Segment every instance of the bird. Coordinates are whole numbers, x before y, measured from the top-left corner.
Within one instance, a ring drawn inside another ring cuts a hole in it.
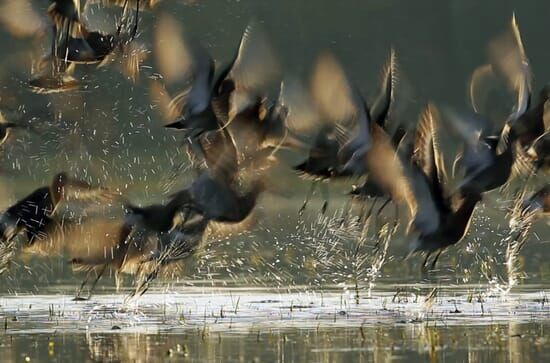
[[[136,285],[136,289],[126,298],[129,299],[143,295],[149,288],[151,282],[156,279],[162,269],[193,256],[206,238],[206,230],[209,224],[209,220],[202,215],[197,213],[192,212],[177,222],[172,230],[167,234],[160,236],[156,247],[144,260],[140,261],[137,274],[143,276],[140,282]]]
[[[130,19],[126,12],[127,2],[124,6],[124,10],[122,18],[116,29],[116,32],[112,34],[104,33],[97,31],[91,31],[77,16],[75,20],[77,25],[76,30],[72,33],[68,33],[62,37],[60,41],[54,40],[57,45],[53,55],[65,62],[69,62],[79,64],[100,64],[106,60],[117,48],[123,48],[133,41],[138,31],[140,1],[137,0],[133,26],[130,27]]]
[[[68,42],[71,35],[79,30],[81,22],[80,0],[50,0],[50,5],[47,9],[47,13],[52,23],[51,57],[55,60],[65,57]]]
[[[214,61],[210,55],[199,42],[190,37],[180,37],[181,30],[176,22],[169,16],[165,14],[160,18],[156,33],[156,53],[160,67],[166,83],[185,82],[184,89],[167,104],[168,109],[165,113],[169,121],[164,127],[186,131],[184,136],[192,140],[207,132],[216,130],[230,123],[238,114],[257,108],[263,98],[257,92],[272,79],[273,72],[277,68],[275,58],[258,25],[249,23],[241,37],[238,49],[231,61],[220,69],[217,76]]]
[[[365,106],[356,91],[351,85],[342,67],[330,52],[325,51],[318,56],[313,68],[310,83],[310,101],[314,110],[317,125],[316,132],[312,138],[310,149],[306,158],[303,162],[292,167],[300,176],[312,179],[312,183],[299,213],[303,213],[316,187],[320,182],[332,179],[352,176],[352,171],[343,169],[341,150],[347,142],[354,145],[360,143],[360,139],[351,143],[349,139],[351,135],[350,130],[360,127],[362,137],[366,131],[365,126],[368,115],[365,111]],[[325,184],[321,183],[321,190],[325,198],[321,211],[325,211],[328,204],[328,194]]]
[[[463,170],[464,176],[457,188],[462,194],[479,194],[487,192],[505,185],[510,179],[514,165],[519,168],[522,164],[516,163],[516,156],[520,154],[515,142],[507,146],[500,154],[497,148],[501,137],[488,137],[482,138],[480,133],[477,128],[481,124],[479,115],[473,114],[466,114],[460,115],[449,109],[444,109],[445,119],[450,125],[452,130],[456,130],[464,145],[461,153],[457,155],[454,164],[453,173],[457,173],[457,170]]]
[[[382,69],[381,76],[381,86],[378,94],[370,110],[372,122],[376,123],[389,134],[387,123],[391,108],[395,100],[395,91],[397,80],[397,63],[395,51],[392,47],[389,56]],[[385,196],[383,189],[374,182],[371,181],[367,175],[365,182],[360,186],[354,185],[349,193],[353,198],[360,199],[371,197],[377,198]],[[392,143],[397,150],[404,136],[404,129],[399,126],[392,136]]]
[[[517,21],[514,13],[508,30],[489,43],[489,57],[494,70],[503,75],[510,89],[518,92],[519,96],[515,108],[515,117],[511,117],[506,120],[499,143],[500,152],[507,145],[517,140],[523,148],[527,148],[533,141],[544,133],[546,129],[544,118],[545,104],[550,98],[550,85],[544,86],[539,92],[538,98],[532,97],[532,80],[533,76],[529,60],[526,53]]]
[[[180,195],[184,193],[189,200],[185,207],[204,216],[208,220],[224,223],[239,223],[244,221],[252,212],[261,193],[266,188],[262,175],[252,175],[248,186],[244,191],[239,179],[245,177],[246,167],[238,164],[237,151],[230,133],[221,133],[224,144],[217,143],[215,148],[202,145],[202,152],[205,156],[206,166],[188,188],[175,194]]]
[[[112,198],[112,193],[105,189],[98,187],[94,187],[87,183],[76,179],[70,178],[64,171],[55,175],[50,185],[41,187],[37,189],[11,206],[0,215],[0,224],[1,240],[5,242],[12,241],[18,234],[25,234],[26,238],[26,245],[30,246],[44,238],[55,228],[57,222],[55,213],[61,203],[72,200],[91,201],[89,200],[102,201],[110,201]]]
[[[91,272],[97,272],[96,278],[88,290],[88,300],[92,296],[92,292],[102,275],[110,265],[116,272],[116,278],[118,282],[120,272],[124,270],[123,265],[135,260],[139,253],[145,250],[149,239],[161,239],[163,235],[171,232],[176,226],[177,216],[189,199],[185,190],[177,193],[165,204],[153,204],[142,207],[137,206],[123,198],[124,215],[116,233],[105,233],[110,236],[115,235],[116,239],[107,238],[104,243],[98,242],[98,246],[108,246],[117,252],[111,253],[111,257],[103,259],[97,257],[95,251],[91,251],[88,255],[82,254],[71,258],[71,264],[79,269],[84,269],[89,272],[76,294],[75,301],[84,300],[80,295],[87,284]],[[105,264],[100,267],[102,260]]]
[[[414,144],[414,150],[408,170],[409,177],[412,193],[411,199],[414,206],[411,220],[407,229],[407,233],[410,237],[409,248],[411,253],[420,252],[426,252],[423,268],[427,267],[428,260],[432,253],[437,253],[431,264],[430,270],[434,268],[441,253],[449,246],[457,243],[462,240],[468,231],[475,207],[482,199],[481,193],[466,192],[449,195],[447,189],[446,172],[438,140],[438,121],[435,106],[429,104],[421,116],[417,127]]]
[[[130,224],[126,216],[122,220],[103,218],[91,218],[85,219],[70,227],[66,227],[64,234],[66,249],[69,256],[69,261],[74,270],[86,272],[86,276],[76,293],[74,301],[90,300],[98,282],[108,269],[113,269],[117,288],[121,285],[123,273],[136,275],[136,288],[131,296],[143,294],[162,269],[193,255],[197,250],[205,235],[205,231],[209,221],[192,211],[187,217],[186,221],[176,216],[170,224],[171,228],[167,230],[162,226],[155,224],[156,231],[147,227],[152,227],[150,222],[142,223],[143,219]],[[82,297],[82,293],[88,284],[88,297]],[[78,240],[80,243],[70,243],[71,240]],[[95,275],[93,282],[89,280]]]
[[[484,193],[505,185],[516,175],[529,175],[532,171],[533,167],[526,156],[514,130],[528,121],[527,115],[533,112],[530,108],[531,90],[531,70],[523,46],[517,23],[513,17],[510,27],[506,32],[490,43],[490,49],[491,69],[496,69],[506,76],[511,89],[515,94],[515,104],[500,130],[498,135],[493,135],[494,125],[484,116],[477,112],[470,114],[459,115],[448,107],[444,109],[445,119],[461,138],[464,145],[463,151],[457,155],[453,168],[453,172],[458,168],[464,172],[464,177],[457,188],[465,195]],[[472,97],[471,102],[475,112],[477,103]],[[475,82],[475,74],[471,77],[471,82]]]
[[[541,219],[546,220],[547,224],[550,224],[550,184],[546,183],[539,189],[533,193],[527,195],[528,185],[524,186],[521,192],[518,193],[509,214],[510,214],[509,226],[510,228],[510,240],[516,242],[519,250],[527,242],[529,234],[535,222]]]

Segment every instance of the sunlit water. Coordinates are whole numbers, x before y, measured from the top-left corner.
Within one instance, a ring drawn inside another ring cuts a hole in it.
[[[391,286],[392,291],[374,290],[371,297],[360,298],[358,305],[352,292],[335,288],[312,292],[304,288],[301,292],[241,288],[173,287],[164,291],[155,290],[136,301],[125,302],[122,294],[100,294],[88,301],[74,302],[71,295],[30,295],[10,296],[0,299],[0,313],[3,318],[0,345],[1,356],[20,361],[28,357],[33,361],[69,359],[125,361],[159,361],[187,359],[193,361],[271,361],[280,359],[297,363],[307,358],[316,361],[346,361],[353,359],[376,361],[390,358],[423,361],[429,358],[477,361],[490,358],[500,361],[541,361],[550,357],[550,343],[544,332],[550,325],[550,308],[546,294],[537,286],[526,286],[520,291],[502,295],[480,290],[478,286],[455,288],[441,288],[424,285]]]

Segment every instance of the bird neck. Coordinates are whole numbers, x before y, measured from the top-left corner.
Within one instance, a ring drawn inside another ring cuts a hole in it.
[[[50,187],[50,191],[51,199],[53,206],[54,210],[63,198],[63,189],[65,188],[56,181],[54,181]]]

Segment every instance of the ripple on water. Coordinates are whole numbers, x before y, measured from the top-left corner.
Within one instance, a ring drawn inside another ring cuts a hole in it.
[[[550,321],[550,310],[546,293],[535,287],[525,287],[521,291],[504,294],[486,294],[465,289],[435,288],[421,295],[414,286],[402,287],[393,291],[387,290],[374,291],[372,296],[363,298],[356,304],[355,295],[349,291],[281,292],[270,290],[258,290],[246,291],[238,289],[192,288],[171,292],[154,291],[134,301],[125,302],[125,295],[119,294],[98,295],[87,301],[72,301],[72,295],[32,295],[6,296],[0,299],[0,312],[4,319],[5,329],[11,334],[49,332],[104,332],[116,330],[128,332],[177,331],[197,329],[228,332],[249,332],[251,328],[288,329],[292,328],[317,329],[321,327],[357,327],[430,322],[465,326],[512,322]]]

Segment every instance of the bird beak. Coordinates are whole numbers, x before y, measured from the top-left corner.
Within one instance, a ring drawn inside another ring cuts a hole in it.
[[[73,179],[69,179],[71,180],[68,180],[67,185],[70,186],[78,188],[86,189],[87,188],[91,188],[91,185],[83,181]]]

